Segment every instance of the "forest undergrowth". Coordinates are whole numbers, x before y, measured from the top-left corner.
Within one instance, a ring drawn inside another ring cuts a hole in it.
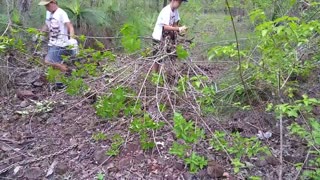
[[[177,45],[166,44],[155,56],[148,38],[143,38],[134,24],[128,23],[122,26],[119,38],[122,50],[108,48],[97,38],[90,38],[95,48],[84,46],[89,38],[83,35],[77,37],[80,44],[80,53],[74,57],[64,57],[64,61],[71,69],[65,74],[43,64],[43,41],[30,42],[31,37],[42,35],[37,29],[12,25],[0,38],[2,96],[0,100],[0,143],[0,177],[11,179],[21,178],[28,179],[56,178],[69,179],[247,179],[318,179],[320,175],[320,158],[319,153],[320,139],[319,48],[320,22],[316,19],[285,15],[270,20],[265,12],[259,9],[250,12],[249,19],[255,30],[244,44],[241,40],[230,7],[227,2],[227,9],[232,17],[230,21],[235,42],[224,45],[216,45],[203,55],[199,44],[186,37],[180,37]],[[151,66],[158,61],[163,62],[159,73],[154,73]],[[66,87],[60,90],[55,87],[55,82],[62,82]]]

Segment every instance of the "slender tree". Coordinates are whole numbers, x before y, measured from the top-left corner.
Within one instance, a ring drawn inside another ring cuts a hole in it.
[[[164,7],[168,4],[168,0],[164,0],[163,7]]]
[[[0,53],[0,94],[1,96],[7,94],[8,92],[7,88],[9,80],[8,71],[8,60],[7,56],[4,55],[6,54],[1,54],[1,51]],[[6,11],[8,20],[8,24],[6,30],[1,34],[0,35],[3,36],[5,35],[9,28],[11,24],[11,20],[10,15],[11,8],[9,7],[12,7],[9,0],[6,0],[6,7],[7,7]]]

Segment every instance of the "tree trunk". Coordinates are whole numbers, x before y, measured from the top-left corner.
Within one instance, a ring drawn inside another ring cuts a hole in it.
[[[31,17],[30,11],[32,3],[32,1],[30,0],[19,0],[16,5],[16,6],[19,11],[21,21],[22,19],[22,24],[24,24],[24,23],[29,21]]]
[[[20,0],[18,4],[20,13],[22,14],[24,13],[28,13],[31,7],[31,0]]]
[[[168,2],[168,0],[164,0],[163,7],[167,6]]]
[[[8,71],[7,65],[6,58],[0,58],[0,96],[8,95],[8,84],[9,80]]]
[[[8,57],[10,57],[10,55],[8,56],[6,56],[6,53],[1,53],[0,51],[0,96],[7,95],[8,95],[8,84],[9,80],[8,65]],[[6,2],[7,16],[9,20],[8,19],[8,24],[11,24],[11,20],[10,13],[11,7],[10,0],[6,0]],[[3,37],[4,36],[6,32],[4,32],[1,37]],[[5,37],[4,37],[5,39],[7,38]],[[8,26],[9,28],[9,25]]]
[[[81,27],[81,19],[80,15],[76,15],[76,26],[79,30]]]
[[[271,19],[273,21],[279,17],[281,16],[281,3],[275,0],[273,3],[273,13]]]
[[[160,0],[156,0],[156,5],[155,6],[158,12],[159,12],[160,2]]]

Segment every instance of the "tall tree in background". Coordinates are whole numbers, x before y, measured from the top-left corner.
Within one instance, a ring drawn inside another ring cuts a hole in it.
[[[164,0],[163,7],[164,7],[168,4],[168,0]]]
[[[19,0],[16,5],[19,12],[20,17],[22,21],[21,23],[23,24],[23,21],[24,23],[27,19],[25,18],[32,18],[29,16],[31,16],[29,12],[30,12],[31,7],[32,3],[32,0]]]
[[[30,0],[20,0],[18,4],[20,13],[25,13],[29,12],[29,9],[30,11],[32,1]]]
[[[8,59],[5,53],[3,51],[2,53],[0,48],[0,96],[4,95],[8,93],[8,88],[7,88],[9,80],[8,65]],[[1,31],[1,37],[5,38],[5,36],[4,36],[9,29],[11,25],[11,20],[10,15],[11,7],[10,0],[5,0],[5,4],[4,2],[6,9],[7,23],[8,23],[7,27],[3,33]],[[4,49],[6,48],[6,44],[4,43],[3,42],[2,49]],[[4,39],[4,41],[5,43],[6,39]]]

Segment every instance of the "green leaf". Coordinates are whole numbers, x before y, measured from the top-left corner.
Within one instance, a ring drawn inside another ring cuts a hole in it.
[[[297,118],[299,116],[297,110],[293,109],[292,109],[288,111],[287,112],[288,117],[293,117]]]
[[[47,79],[49,82],[54,83],[57,81],[61,80],[61,73],[60,71],[53,68],[54,67],[49,67],[47,71]]]
[[[95,105],[95,107],[97,115],[103,118],[109,118],[109,119],[113,118],[118,117],[121,111],[122,111],[127,108],[129,104],[126,104],[127,97],[126,97],[129,93],[126,89],[119,87],[120,88],[115,88],[111,90],[111,95],[107,96],[103,96],[99,99]]]
[[[265,37],[267,35],[268,31],[269,30],[262,30],[262,37]]]
[[[236,174],[240,172],[240,168],[244,168],[245,166],[246,165],[242,163],[241,164],[240,159],[233,159],[231,163],[234,167],[234,171]]]
[[[15,9],[12,11],[12,15],[11,19],[13,23],[20,25],[21,24],[20,15],[17,9]]]
[[[112,138],[112,142],[111,147],[106,153],[106,155],[113,156],[115,156],[119,154],[120,153],[120,149],[119,151],[121,145],[124,143],[124,139],[118,134],[115,134]]]
[[[85,84],[83,79],[81,78],[76,78],[72,77],[68,79],[67,78],[65,82],[67,86],[66,93],[70,95],[78,95],[82,93],[82,92],[86,92],[86,91],[88,88],[89,87]]]
[[[121,39],[122,44],[125,49],[128,53],[132,53],[136,51],[141,49],[141,41],[139,37],[139,33],[135,27],[134,25],[129,24],[125,24],[121,30],[121,34],[123,35]]]
[[[254,22],[258,20],[264,20],[266,19],[265,12],[263,11],[264,10],[258,9],[253,11],[248,15],[250,16],[250,20],[253,22]]]
[[[180,158],[184,158],[184,157],[186,153],[186,151],[189,147],[185,145],[184,145],[174,142],[172,146],[169,151],[169,153],[177,156]]]
[[[189,55],[189,53],[184,49],[182,45],[178,45],[176,48],[176,50],[178,58],[182,60],[187,58]]]
[[[0,43],[0,49],[2,50],[6,49],[6,46],[5,45],[1,45]]]
[[[261,180],[262,178],[258,176],[253,176],[249,177],[249,180]]]
[[[93,134],[92,137],[95,141],[103,141],[107,139],[107,137],[104,133],[100,132]]]
[[[195,127],[194,123],[191,121],[187,122],[184,118],[180,113],[174,113],[174,132],[177,138],[180,138],[184,140],[188,143],[194,143],[204,137],[204,131],[199,128]]]
[[[96,178],[98,180],[104,180],[105,176],[105,174],[101,173],[99,173]]]
[[[195,174],[196,173],[200,170],[204,168],[207,164],[207,159],[201,156],[199,156],[195,153],[193,151],[190,157],[184,159],[185,163],[190,166],[190,172]]]

